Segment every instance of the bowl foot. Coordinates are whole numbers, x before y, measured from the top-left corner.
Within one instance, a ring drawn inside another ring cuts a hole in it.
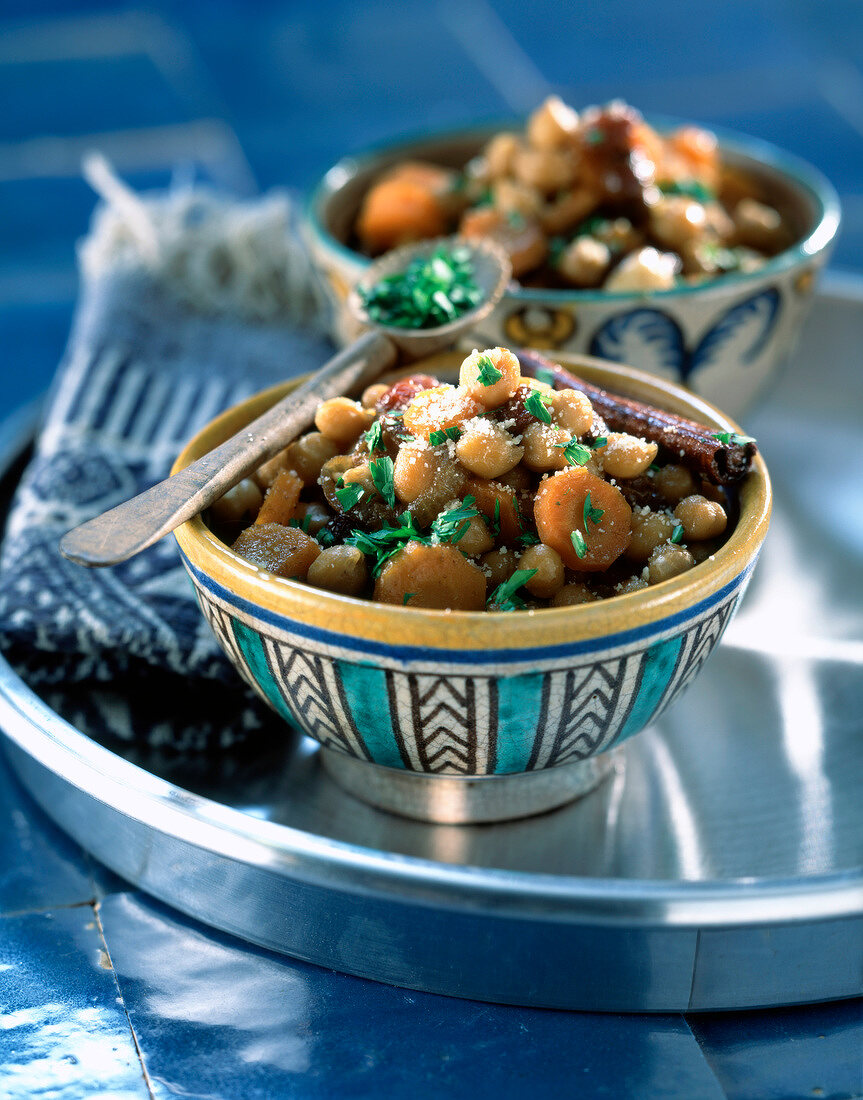
[[[320,748],[321,760],[331,778],[348,793],[380,809],[411,819],[441,824],[480,824],[522,818],[549,811],[578,798],[592,790],[613,770],[617,750],[547,769],[515,774],[468,777],[446,774],[427,774],[376,765],[335,750]]]

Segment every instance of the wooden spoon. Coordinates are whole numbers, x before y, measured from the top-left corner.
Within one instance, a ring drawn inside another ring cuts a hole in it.
[[[489,313],[500,298],[512,273],[507,255],[494,242],[447,238],[405,247],[389,253],[371,265],[357,286],[368,288],[383,277],[406,268],[411,259],[427,255],[438,247],[466,247],[470,252],[476,281],[483,295],[479,305],[456,320],[437,328],[408,330],[372,323],[365,313],[357,288],[350,293],[347,306],[368,330],[301,385],[228,440],[181,471],[127,501],[67,532],[60,541],[60,550],[66,558],[86,566],[114,565],[136,555],[212,504],[256,468],[284,448],[312,424],[317,407],[322,401],[363,388],[395,364],[399,354],[410,361],[446,348]]]

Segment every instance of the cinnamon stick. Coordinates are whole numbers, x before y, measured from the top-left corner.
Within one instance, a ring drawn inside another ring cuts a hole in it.
[[[749,470],[756,448],[754,443],[724,443],[713,437],[713,429],[707,426],[642,402],[611,393],[579,378],[558,364],[529,349],[522,349],[517,352],[523,374],[535,378],[539,372],[552,374],[557,386],[579,390],[588,396],[596,412],[612,430],[629,433],[659,444],[676,461],[680,461],[715,484],[728,485],[740,481]]]

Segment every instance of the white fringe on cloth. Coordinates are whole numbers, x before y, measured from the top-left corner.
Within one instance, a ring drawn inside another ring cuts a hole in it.
[[[79,259],[84,276],[93,277],[120,266],[142,266],[169,286],[181,301],[204,314],[229,314],[249,321],[291,324],[320,334],[328,331],[329,315],[327,300],[309,256],[298,238],[293,204],[287,194],[275,192],[245,203],[198,186],[172,189],[153,197],[138,195],[120,179],[104,156],[95,152],[84,159],[83,175],[103,200],[96,212],[90,232],[79,247]]]

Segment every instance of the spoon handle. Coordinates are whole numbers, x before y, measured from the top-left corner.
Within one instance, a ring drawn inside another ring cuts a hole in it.
[[[317,406],[323,401],[368,384],[395,363],[397,352],[389,338],[378,332],[367,332],[330,360],[308,380],[235,435],[176,474],[127,501],[69,531],[60,541],[61,552],[69,559],[85,566],[102,566],[120,563],[144,550],[184,522],[197,515],[265,461],[275,455],[312,423]]]

